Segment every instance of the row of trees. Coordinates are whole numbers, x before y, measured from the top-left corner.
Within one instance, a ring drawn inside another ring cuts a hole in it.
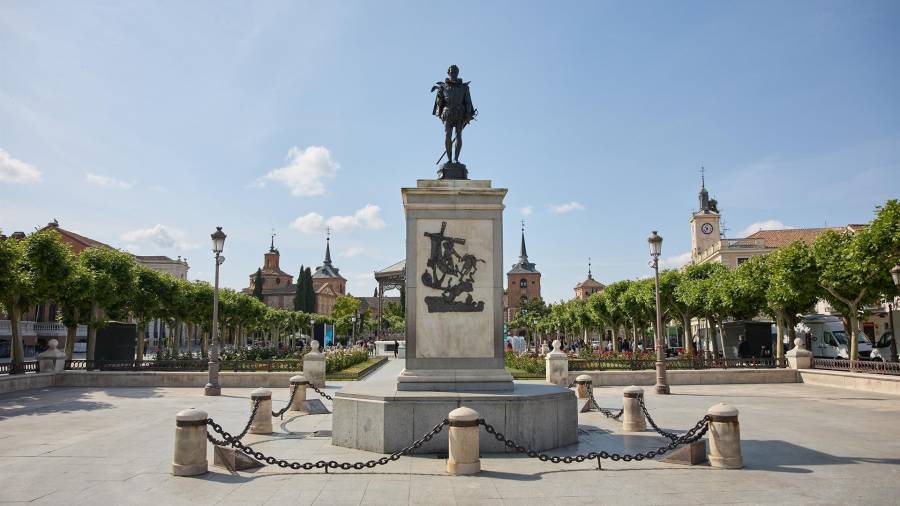
[[[876,218],[863,229],[853,232],[825,231],[810,245],[798,241],[764,256],[753,257],[731,270],[718,263],[693,265],[677,270],[666,270],[660,273],[660,289],[664,321],[677,321],[685,330],[685,344],[688,354],[694,352],[690,332],[692,318],[705,320],[709,329],[715,329],[726,320],[751,319],[760,316],[772,318],[778,330],[777,355],[783,356],[783,337],[785,330],[793,337],[799,314],[810,311],[819,299],[823,299],[843,315],[853,337],[860,332],[860,322],[865,307],[896,295],[898,291],[890,276],[890,269],[900,261],[900,202],[892,200],[877,208]],[[649,331],[655,324],[655,288],[653,278],[616,281],[586,300],[573,300],[547,305],[539,300],[527,301],[510,324],[510,328],[525,330],[531,337],[541,337],[560,332],[564,335],[587,335],[587,331],[611,329],[614,336],[629,339],[634,343],[643,342],[646,348]],[[850,357],[857,357],[857,341],[851,338]],[[619,339],[613,339],[613,345],[618,352]],[[715,338],[712,351],[718,351]]]
[[[143,358],[145,330],[150,322],[157,319],[165,321],[174,329],[174,335],[167,336],[166,349],[174,356],[184,343],[192,343],[199,333],[205,357],[212,323],[213,288],[207,282],[182,280],[138,265],[130,254],[105,248],[88,248],[76,256],[53,229],[33,233],[23,240],[10,237],[0,239],[0,307],[10,317],[12,330],[12,370],[21,370],[24,359],[24,348],[18,322],[39,304],[55,302],[58,308],[58,318],[67,327],[66,356],[71,360],[78,324],[88,325],[87,358],[93,358],[97,330],[112,320],[136,322],[138,331],[136,357]],[[297,332],[309,329],[310,321],[334,323],[334,317],[299,311],[269,308],[256,297],[225,288],[220,290],[219,323],[223,345],[247,346],[249,336],[255,335],[274,347],[286,342],[287,337]]]

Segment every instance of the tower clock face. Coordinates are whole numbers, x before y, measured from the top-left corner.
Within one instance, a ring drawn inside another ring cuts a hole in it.
[[[705,234],[711,234],[713,231],[713,227],[711,223],[704,223],[701,228],[701,231]]]

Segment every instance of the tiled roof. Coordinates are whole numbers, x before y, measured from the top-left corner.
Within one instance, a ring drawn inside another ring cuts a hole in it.
[[[588,287],[594,287],[605,288],[605,285],[595,280],[591,277],[577,284],[575,288]]]
[[[767,248],[780,248],[800,240],[810,246],[818,236],[829,230],[837,232],[843,232],[847,230],[847,227],[829,227],[827,228],[809,228],[795,229],[773,230],[761,230],[747,237],[747,239],[762,239]]]

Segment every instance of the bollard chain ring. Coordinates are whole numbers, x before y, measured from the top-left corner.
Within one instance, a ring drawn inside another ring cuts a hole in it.
[[[529,449],[506,437],[483,419],[478,420],[479,425],[483,426],[486,432],[509,448],[533,458],[554,463],[563,463],[582,462],[586,460],[605,459],[629,462],[633,460],[640,461],[647,459],[652,459],[674,449],[679,446],[700,440],[708,430],[710,416],[706,415],[689,430],[665,446],[642,453],[630,454],[609,453],[605,451],[593,452],[571,456],[551,456],[544,453]]]
[[[295,470],[325,469],[326,473],[328,469],[359,470],[387,464],[413,452],[418,449],[440,432],[449,424],[449,419],[444,419],[418,440],[397,452],[390,455],[368,461],[350,462],[325,461],[307,462],[287,461],[266,455],[240,442],[240,438],[236,438],[223,430],[221,426],[209,418],[207,423],[214,431],[222,436],[224,440],[217,440],[211,434],[207,433],[208,440],[218,446],[232,446],[258,461],[271,465],[276,465],[282,468],[289,468]]]

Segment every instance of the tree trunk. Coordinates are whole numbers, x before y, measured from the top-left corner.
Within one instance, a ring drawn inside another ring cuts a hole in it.
[[[691,329],[691,316],[687,313],[682,313],[682,319],[684,339],[684,347],[686,355],[693,356],[696,352],[693,346],[693,335]]]
[[[202,333],[201,350],[201,358],[207,359],[209,355],[209,332],[207,332],[203,329],[201,329]]]
[[[181,352],[182,343],[184,335],[183,323],[180,317],[176,317],[174,324],[175,328],[173,333],[172,348],[173,355],[177,355]]]
[[[12,336],[12,340],[11,366],[10,373],[15,374],[19,374],[24,373],[24,342],[19,327],[19,323],[21,319],[21,310],[14,305],[10,310],[10,320]]]
[[[100,309],[97,303],[93,302],[91,306],[91,313],[90,324],[88,330],[88,339],[86,355],[86,359],[90,361],[94,361],[94,355],[96,344],[97,325],[100,319]]]
[[[858,355],[858,343],[857,338],[858,328],[857,303],[850,303],[848,306],[849,310],[850,326],[850,330],[848,333],[849,345],[849,352],[851,363],[851,369],[855,368]]]
[[[783,326],[785,322],[785,318],[784,311],[778,310],[780,311],[776,311],[776,359],[781,360],[784,358],[784,351],[785,353]]]
[[[144,359],[145,345],[144,343],[146,331],[146,322],[137,322],[137,343],[135,356],[135,360],[139,362]]]
[[[619,352],[620,348],[618,340],[618,335],[619,325],[614,324],[612,331],[612,348],[613,352]]]
[[[64,346],[65,358],[67,360],[72,360],[73,357],[75,340],[77,339],[77,329],[78,325],[77,323],[79,315],[77,310],[74,316],[75,324],[67,327],[67,335],[66,342]]]

